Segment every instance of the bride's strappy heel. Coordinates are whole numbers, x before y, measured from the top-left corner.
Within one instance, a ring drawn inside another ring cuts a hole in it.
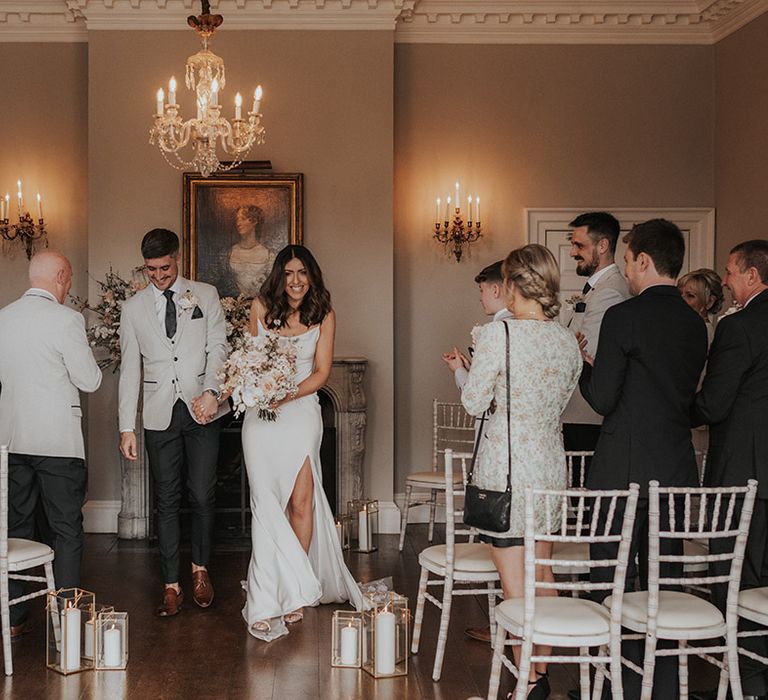
[[[304,617],[303,607],[292,612],[288,613],[283,616],[283,619],[286,624],[296,624],[302,621]]]

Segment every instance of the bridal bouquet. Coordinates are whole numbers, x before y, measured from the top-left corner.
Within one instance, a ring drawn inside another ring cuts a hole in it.
[[[272,407],[275,403],[296,393],[296,345],[292,339],[282,337],[275,331],[268,331],[255,337],[246,332],[242,343],[229,357],[219,373],[222,392],[231,391],[236,417],[243,413],[247,408],[258,408],[258,418],[267,421],[276,421],[278,414],[278,409]]]

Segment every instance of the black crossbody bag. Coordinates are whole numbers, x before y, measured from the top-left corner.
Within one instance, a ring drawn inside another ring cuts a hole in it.
[[[479,445],[484,433],[484,421],[481,425],[477,435],[467,479],[463,520],[466,525],[493,532],[505,532],[509,530],[511,505],[511,466],[510,403],[510,344],[508,323],[504,321],[506,340],[506,378],[508,453],[507,485],[505,491],[497,491],[486,489],[482,489],[472,483],[473,474],[479,450]]]

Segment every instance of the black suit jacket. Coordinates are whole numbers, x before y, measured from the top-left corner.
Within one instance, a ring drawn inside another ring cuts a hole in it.
[[[695,424],[706,423],[710,425],[709,447],[705,477],[706,484],[712,486],[745,485],[749,478],[758,479],[758,498],[768,498],[768,289],[749,302],[743,310],[723,318],[717,325],[703,384],[696,400],[693,415]]]
[[[657,479],[662,485],[681,486],[698,486],[697,468],[690,433],[690,414],[707,352],[707,335],[704,320],[685,303],[676,287],[662,285],[648,288],[640,294],[608,309],[603,320],[594,367],[585,364],[580,380],[580,388],[586,400],[604,419],[588,478],[588,488],[626,488],[629,483],[638,482],[644,490],[650,480]]]

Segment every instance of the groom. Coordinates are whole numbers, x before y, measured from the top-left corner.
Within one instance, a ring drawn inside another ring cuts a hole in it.
[[[153,229],[143,237],[141,249],[151,284],[123,304],[120,323],[121,365],[119,392],[120,451],[126,459],[137,460],[135,425],[140,389],[143,394],[143,422],[145,441],[154,487],[159,547],[165,587],[163,601],[156,613],[168,618],[178,613],[184,598],[179,582],[179,508],[182,492],[182,466],[186,460],[186,483],[191,510],[191,540],[193,599],[200,607],[207,608],[213,602],[214,592],[207,571],[211,545],[220,423],[211,421],[228,412],[228,406],[219,404],[217,373],[227,354],[225,322],[217,291],[213,286],[184,279],[178,273],[179,240],[175,233],[164,229]]]

